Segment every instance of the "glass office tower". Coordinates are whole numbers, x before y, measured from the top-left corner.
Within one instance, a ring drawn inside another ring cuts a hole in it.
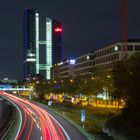
[[[35,11],[31,9],[26,8],[24,14],[24,36],[23,34],[24,42],[24,77],[27,78],[31,75],[35,74],[37,73],[36,58],[37,54],[36,56],[38,46],[39,34],[39,27],[38,29],[39,25],[38,26],[39,22],[39,14]]]
[[[50,79],[51,77],[51,72],[50,72],[52,65],[59,63],[62,61],[62,24],[61,26],[60,22],[53,20],[47,17],[46,20],[46,45],[47,51],[46,49],[47,55],[46,59],[47,67],[47,72],[46,70],[47,79]]]
[[[50,18],[46,17],[46,35],[45,40],[40,40],[39,36],[41,32],[39,32],[39,13],[31,9],[26,8],[24,14],[24,78],[28,78],[33,75],[38,74],[42,74],[46,79],[50,79],[51,78],[51,74],[50,70],[53,64],[54,64],[58,63],[62,61],[62,24]],[[46,57],[45,55],[45,63],[42,64],[40,61],[41,56],[39,55],[43,55],[44,52],[41,52],[41,49],[42,45],[45,45],[46,49],[45,50]],[[43,74],[42,72],[43,70]]]

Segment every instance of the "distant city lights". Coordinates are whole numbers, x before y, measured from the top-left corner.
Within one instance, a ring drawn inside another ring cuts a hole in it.
[[[58,62],[58,65],[62,65],[63,63],[64,62],[60,62],[59,64]]]

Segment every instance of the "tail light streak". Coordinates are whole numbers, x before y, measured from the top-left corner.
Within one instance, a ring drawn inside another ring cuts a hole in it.
[[[30,117],[31,121],[30,122],[30,127],[28,135],[26,139],[27,140],[29,140],[32,132],[33,127],[33,123],[40,129],[42,134],[41,136],[43,140],[70,140],[69,136],[68,135],[64,129],[58,122],[58,121],[43,109],[40,107],[32,103],[27,100],[22,99],[12,95],[8,94],[4,92],[0,93],[1,94],[7,97],[22,108],[24,115],[24,122],[16,140],[19,140],[20,137],[23,133],[26,128],[27,118],[27,116]],[[39,122],[37,121],[39,120]],[[38,120],[37,119],[38,117]]]

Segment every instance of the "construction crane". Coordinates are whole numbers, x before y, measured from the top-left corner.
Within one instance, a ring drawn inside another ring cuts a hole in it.
[[[128,35],[128,5],[127,0],[121,0],[121,13],[122,11],[121,16],[121,23],[122,21],[121,26],[121,30],[122,44],[122,58],[124,61],[127,57],[127,49]]]

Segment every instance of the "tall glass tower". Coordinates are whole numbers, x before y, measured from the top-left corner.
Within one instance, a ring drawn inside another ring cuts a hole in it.
[[[39,14],[35,11],[31,9],[26,8],[24,14],[24,33],[23,37],[24,41],[24,54],[23,52],[24,56],[24,77],[27,78],[31,75],[33,75],[37,73],[38,72],[37,69],[37,58],[36,60],[37,56],[37,50],[39,43],[38,45],[39,39]]]
[[[46,59],[47,68],[46,66],[47,72],[46,70],[47,79],[50,79],[51,78],[51,74],[50,69],[52,66],[53,65],[58,63],[62,61],[62,38],[61,40],[62,36],[62,25],[57,21],[51,19],[47,17],[46,20],[46,47],[47,51],[46,49],[47,54]]]
[[[51,77],[51,73],[50,68],[51,70],[52,65],[58,63],[62,61],[62,27],[61,23],[50,18],[46,17],[46,33],[45,40],[40,40],[39,35],[40,35],[39,28],[39,13],[34,10],[26,8],[24,14],[24,78],[28,78],[33,75],[38,74],[42,74],[46,79],[50,79]],[[43,45],[45,45],[45,60],[43,64],[42,62],[41,64],[40,59],[44,52],[41,51],[42,44]]]

